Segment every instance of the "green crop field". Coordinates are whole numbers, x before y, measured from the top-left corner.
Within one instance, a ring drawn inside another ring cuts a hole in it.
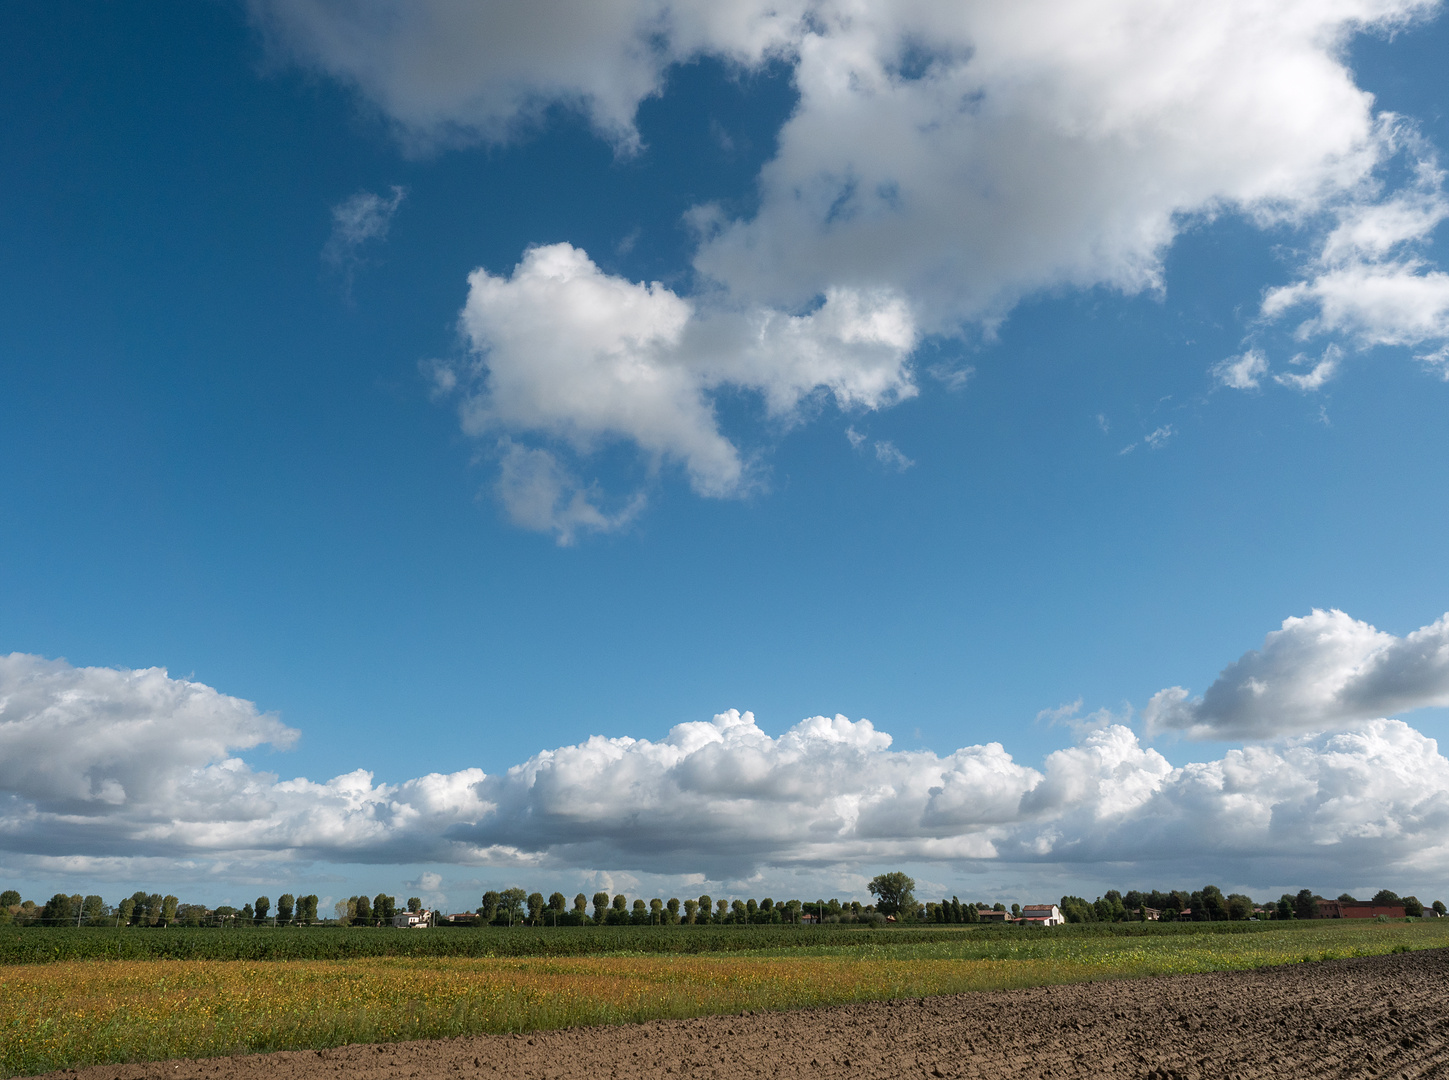
[[[878,929],[825,926],[560,926],[556,928],[492,928],[410,931],[328,928],[157,929],[61,928],[0,928],[0,964],[44,964],[64,960],[347,960],[364,957],[568,957],[633,952],[687,955],[709,952],[810,951],[839,947],[858,950],[876,945],[928,945],[979,939],[985,949],[994,941],[1032,941],[1039,936],[1152,936],[1261,934],[1266,931],[1290,932],[1320,923],[1244,922],[1204,923],[1094,923],[1054,928],[978,925],[924,926]]]
[[[441,929],[424,931],[369,928],[288,928],[188,929],[0,927],[0,965],[98,959],[250,960],[255,961],[350,959],[368,957],[418,957],[578,956],[608,954],[699,954],[769,950],[793,952],[840,948],[855,952],[868,947],[973,943],[969,949],[1015,948],[1020,942],[1078,937],[1163,937],[1310,932],[1323,929],[1323,922],[1222,922],[1081,924],[1055,928],[984,925],[931,925],[878,929],[837,926],[719,926]]]
[[[1102,979],[1226,970],[1449,946],[1449,919],[1384,923],[1350,921],[1084,926],[1047,930],[991,927],[860,930],[756,927],[434,931],[247,930],[227,931],[21,929],[1,935],[0,1074],[14,1076],[88,1064],[510,1031],[1021,987]]]

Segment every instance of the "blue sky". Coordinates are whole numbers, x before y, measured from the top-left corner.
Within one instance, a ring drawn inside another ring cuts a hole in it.
[[[1024,5],[1062,31],[1035,37],[987,6],[667,3],[541,4],[536,21],[489,5],[256,3],[6,6],[0,149],[0,631],[4,874],[32,892],[162,887],[218,902],[284,886],[327,894],[423,889],[456,908],[491,884],[858,895],[870,875],[903,864],[931,889],[996,899],[1211,881],[1249,891],[1445,888],[1449,764],[1429,742],[1449,734],[1446,526],[1449,282],[1445,277],[1446,28],[1435,4],[1363,0],[1338,14],[1236,3],[1157,27],[1140,4]],[[1174,686],[1199,696],[1252,649],[1262,704],[1153,697]],[[325,784],[358,769],[393,789],[354,799]],[[757,727],[686,728],[732,709],[753,711]],[[783,740],[802,719],[839,714],[854,723]],[[695,842],[663,840],[638,815],[676,822]],[[1096,37],[1083,47],[1069,23],[1090,13]],[[996,742],[1003,757],[951,757]]]

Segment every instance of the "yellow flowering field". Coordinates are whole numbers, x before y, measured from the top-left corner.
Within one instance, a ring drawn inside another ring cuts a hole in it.
[[[372,958],[342,961],[76,961],[0,968],[0,1070],[9,1077],[82,1064],[296,1048],[688,1016],[1146,975],[1249,968],[1291,962],[1449,945],[1449,925],[1433,922],[1382,924],[1325,923],[1315,927],[1237,935],[1105,936],[963,936],[960,943],[830,950],[812,955],[603,956],[559,958]]]

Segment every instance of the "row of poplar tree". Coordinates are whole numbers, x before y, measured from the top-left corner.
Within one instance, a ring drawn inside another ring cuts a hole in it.
[[[520,887],[484,893],[474,916],[480,923],[500,926],[665,925],[719,923],[798,923],[806,906],[796,899],[778,903],[771,898],[761,900],[715,900],[706,895],[681,901],[677,898],[630,901],[623,893],[611,897],[607,892],[596,892],[591,899],[583,893],[576,894],[571,906],[563,893],[555,892],[546,898],[539,892],[529,893]]]
[[[1133,890],[1124,894],[1112,889],[1092,903],[1080,897],[1064,896],[1059,906],[1068,922],[1112,922],[1146,920],[1151,913],[1160,921],[1222,921],[1312,919],[1318,917],[1318,906],[1326,899],[1307,889],[1259,904],[1246,895],[1238,893],[1224,895],[1218,886],[1208,885],[1199,890],[1143,891]],[[1406,916],[1418,918],[1427,914],[1441,916],[1446,913],[1445,903],[1437,900],[1427,907],[1414,896],[1402,896],[1383,888],[1369,901],[1378,906],[1404,907]],[[1358,902],[1351,894],[1343,893],[1337,899],[1343,902]]]
[[[176,896],[139,891],[113,905],[107,904],[100,895],[56,894],[42,905],[22,899],[17,890],[0,891],[0,924],[55,926],[65,925],[166,927],[170,926],[309,925],[317,921],[318,897],[313,894],[297,897],[290,893],[278,897],[275,915],[271,911],[271,899],[263,895],[239,908],[224,905],[211,910],[203,905],[182,903]]]
[[[356,896],[337,902],[334,909],[338,922],[343,925],[362,926],[389,926],[396,915],[400,913],[396,897],[380,893],[370,900],[365,896]],[[413,897],[408,899],[404,910],[416,914],[425,911],[421,898]]]

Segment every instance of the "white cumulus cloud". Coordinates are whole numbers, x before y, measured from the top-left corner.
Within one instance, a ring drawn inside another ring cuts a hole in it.
[[[1435,743],[1399,720],[1370,719],[1352,729],[1230,750],[1220,759],[1174,767],[1126,726],[1107,720],[1078,728],[1078,742],[1048,755],[1039,768],[1016,761],[999,742],[969,745],[945,754],[899,748],[869,721],[817,715],[774,737],[763,731],[749,712],[676,725],[663,740],[597,737],[544,751],[498,774],[472,768],[388,784],[363,769],[321,782],[256,771],[234,754],[266,742],[285,746],[296,735],[249,703],[149,670],[103,670],[16,654],[0,661],[0,849],[38,874],[116,877],[129,871],[184,879],[273,876],[288,863],[484,865],[515,872],[689,875],[711,882],[926,862],[959,868],[1016,865],[1080,872],[1084,866],[1129,868],[1138,876],[1182,872],[1282,881],[1286,866],[1297,874],[1441,873],[1449,822],[1449,764]],[[1449,700],[1447,619],[1399,640],[1332,612],[1290,621],[1248,667],[1278,701],[1319,694],[1347,717],[1402,704]],[[1311,671],[1277,688],[1265,670],[1355,668],[1334,694],[1315,689]],[[443,885],[435,868],[407,885],[435,895]],[[1210,719],[1201,701],[1184,706]]]
[[[1435,0],[1229,0],[1209,5],[1182,0],[882,0],[723,0],[551,0],[526,6],[441,0],[252,0],[251,10],[278,50],[356,87],[414,146],[509,138],[556,106],[577,109],[621,149],[637,148],[636,107],[665,88],[670,66],[708,55],[748,69],[768,61],[789,64],[799,99],[757,181],[758,209],[734,219],[715,205],[695,209],[697,296],[609,276],[568,244],[531,250],[510,276],[474,273],[463,325],[489,376],[464,409],[471,429],[563,441],[579,454],[609,439],[636,443],[647,459],[679,462],[698,493],[728,495],[748,488],[750,454],[721,429],[712,396],[726,386],[755,391],[772,417],[789,419],[804,397],[823,392],[849,408],[880,408],[915,391],[907,360],[923,336],[993,330],[1023,298],[1049,289],[1106,287],[1129,293],[1162,288],[1164,257],[1183,228],[1223,213],[1300,229],[1319,252],[1296,281],[1266,293],[1261,315],[1270,322],[1301,311],[1300,335],[1419,347],[1432,367],[1449,327],[1449,279],[1415,252],[1446,214],[1440,170],[1405,120],[1378,112],[1345,63],[1352,35],[1399,28],[1437,12]],[[1252,350],[1214,370],[1223,385],[1252,389],[1267,370]],[[1407,183],[1386,181],[1391,162],[1419,162]],[[1326,379],[1328,370],[1283,380]]]
[[[646,503],[645,493],[638,492],[615,510],[607,511],[600,506],[603,496],[596,485],[585,486],[551,451],[520,446],[505,438],[500,445],[502,451],[496,492],[510,519],[516,524],[535,531],[553,532],[560,546],[572,545],[581,532],[606,533],[622,529],[635,519]]]
[[[705,51],[754,65],[792,40],[807,4],[669,2],[662,0],[539,0],[526,4],[448,0],[249,0],[252,16],[276,49],[354,86],[395,124],[401,137],[414,148],[508,138],[556,103],[581,110],[604,135],[628,148],[638,143],[633,117],[640,102],[659,91],[668,65]]]
[[[216,769],[215,777],[222,782],[235,765],[230,752],[264,745],[289,746],[299,734],[246,701],[221,694],[204,684],[169,677],[164,669],[75,668],[65,662],[16,653],[0,657],[0,789],[43,812],[78,818],[108,814],[128,805],[148,806],[171,798],[183,803],[193,793],[189,785],[199,769]],[[197,804],[196,811],[226,810]]]
[[[1180,730],[1192,738],[1239,739],[1268,739],[1294,733],[1332,730],[1377,717],[1427,706],[1449,705],[1449,615],[1398,639],[1336,609],[1285,619],[1280,630],[1268,634],[1263,649],[1249,652],[1223,670],[1202,697],[1194,698],[1182,687],[1170,687],[1155,694],[1144,712],[1150,730]]]
[[[1337,223],[1324,241],[1319,255],[1305,279],[1267,291],[1260,311],[1265,321],[1305,315],[1294,330],[1299,341],[1327,334],[1340,336],[1362,348],[1377,346],[1444,347],[1449,340],[1449,277],[1418,253],[1449,214],[1449,199],[1444,190],[1444,174],[1429,149],[1390,126],[1386,142],[1407,141],[1406,151],[1419,155],[1414,183],[1377,201],[1351,200],[1336,208]],[[1279,380],[1302,390],[1301,377],[1288,376]]]
[[[545,434],[583,455],[617,439],[630,441],[658,463],[677,462],[700,495],[733,496],[749,488],[750,479],[742,451],[719,429],[711,392],[725,385],[756,392],[770,414],[787,422],[803,399],[819,390],[830,394],[842,407],[877,408],[916,392],[906,360],[915,343],[915,332],[906,308],[893,297],[835,290],[809,314],[793,316],[771,311],[703,311],[658,283],[636,283],[605,273],[583,252],[565,243],[530,249],[508,278],[475,270],[461,321],[473,360],[449,372],[447,386],[464,385],[463,422],[469,433]],[[516,522],[557,529],[554,504],[567,503],[566,519],[584,527],[609,527],[568,484],[552,479],[557,459],[543,450],[514,450],[505,458],[504,497]],[[509,472],[545,477],[521,484]],[[529,493],[550,489],[538,498],[512,495],[521,488]]]

